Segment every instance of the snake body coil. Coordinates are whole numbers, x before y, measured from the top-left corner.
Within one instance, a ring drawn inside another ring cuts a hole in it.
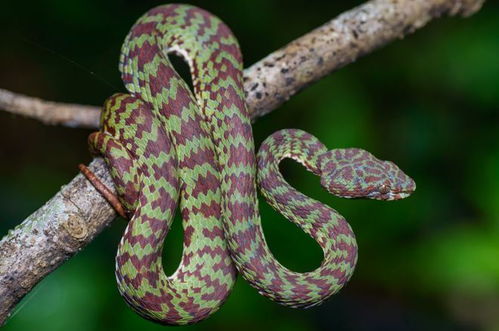
[[[316,240],[323,250],[324,260],[318,269],[305,273],[298,273],[288,270],[273,257],[264,238],[258,211],[255,174],[257,165],[250,121],[244,99],[242,72],[242,57],[236,40],[227,26],[206,11],[187,5],[166,5],[149,10],[132,28],[123,45],[120,66],[123,80],[130,95],[116,94],[107,101],[102,117],[103,129],[89,137],[92,150],[103,155],[110,169],[121,201],[131,217],[119,246],[116,261],[116,274],[119,290],[131,307],[144,317],[165,324],[175,325],[193,323],[205,318],[218,309],[230,292],[236,277],[236,270],[261,293],[279,303],[294,307],[306,307],[320,303],[339,290],[351,276],[357,259],[357,247],[353,232],[344,218],[332,209],[298,192],[288,185],[279,173],[278,164],[282,158],[293,158],[321,177],[321,183],[333,194],[350,198],[363,197],[390,200],[406,197],[414,188],[414,182],[391,162],[380,161],[367,152],[357,149],[327,150],[314,136],[299,130],[285,130],[277,132],[265,141],[259,152],[259,182],[263,193],[269,203]],[[179,199],[183,219],[184,241],[182,262],[173,275],[166,277],[162,265],[162,247]],[[176,72],[167,57],[170,52],[179,55],[189,64],[193,81],[193,93]]]

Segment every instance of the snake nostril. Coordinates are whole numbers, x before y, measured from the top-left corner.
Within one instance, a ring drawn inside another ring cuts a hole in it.
[[[379,187],[379,192],[383,194],[386,194],[390,192],[390,186],[386,184],[384,184]]]

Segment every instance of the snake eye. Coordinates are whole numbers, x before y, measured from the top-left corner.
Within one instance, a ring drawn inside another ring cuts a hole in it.
[[[390,192],[390,186],[386,184],[384,184],[379,187],[379,192],[382,194],[386,194]]]

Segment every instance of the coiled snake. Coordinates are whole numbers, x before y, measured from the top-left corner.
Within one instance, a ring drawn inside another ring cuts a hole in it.
[[[236,40],[227,26],[216,17],[194,6],[173,4],[154,8],[140,18],[132,28],[124,43],[120,60],[120,69],[128,94],[116,94],[106,101],[101,119],[102,129],[88,137],[93,153],[103,155],[110,169],[120,200],[130,219],[119,246],[116,261],[116,275],[119,291],[133,309],[146,318],[168,325],[190,324],[204,319],[219,308],[229,294],[236,279],[236,270],[262,294],[279,303],[293,307],[306,307],[319,304],[340,289],[350,278],[357,260],[357,246],[353,232],[344,218],[331,208],[298,192],[287,183],[279,172],[278,165],[282,158],[293,158],[321,178],[321,184],[331,193],[341,197],[392,200],[407,197],[415,188],[414,182],[392,163],[378,160],[368,152],[358,149],[338,149],[329,151],[314,136],[299,130],[283,130],[275,133],[263,143],[258,156],[258,181],[263,194],[269,203],[316,240],[323,250],[324,260],[314,272],[298,273],[287,269],[272,256],[263,234],[258,209],[255,174],[257,165],[250,121],[245,104],[242,75],[242,57]],[[162,248],[179,200],[183,219],[184,239],[182,260],[177,270],[170,276],[165,275],[162,265]],[[170,52],[179,55],[189,64],[193,81],[193,93],[176,72],[167,57]]]

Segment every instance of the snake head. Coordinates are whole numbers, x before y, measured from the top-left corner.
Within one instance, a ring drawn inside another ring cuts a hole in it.
[[[345,198],[366,198],[378,200],[396,200],[406,198],[415,190],[416,186],[415,182],[408,176],[396,165],[392,162],[379,160],[370,153],[364,150],[356,148],[349,148],[347,149],[335,149],[324,153],[321,157],[321,183],[331,194]]]

